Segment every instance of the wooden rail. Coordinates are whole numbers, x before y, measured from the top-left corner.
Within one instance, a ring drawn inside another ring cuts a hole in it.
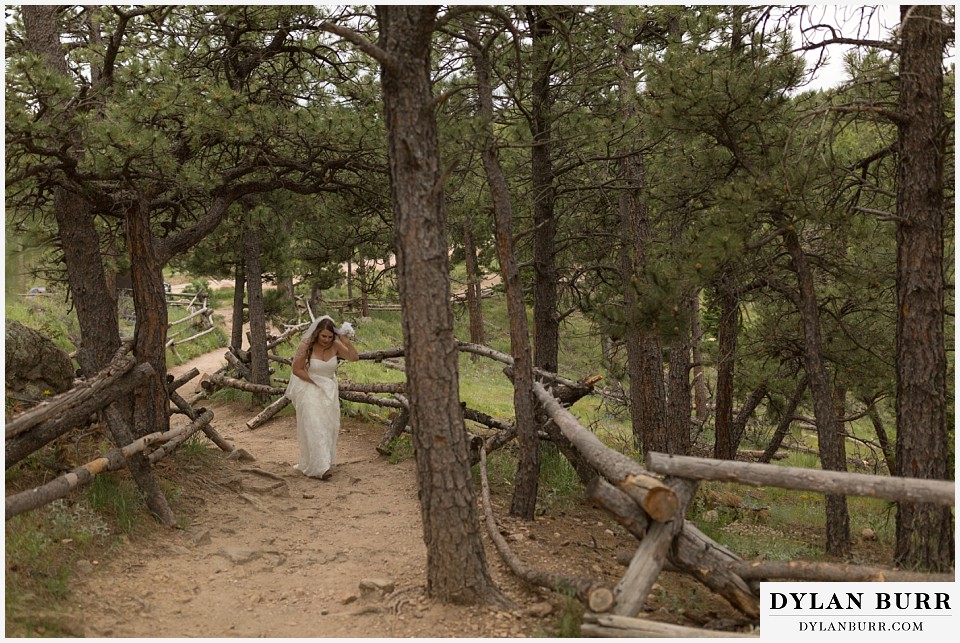
[[[818,492],[826,494],[849,495],[879,498],[900,502],[923,503],[951,506],[955,504],[955,482],[947,481],[885,476],[780,466],[770,464],[711,459],[651,452],[646,454],[645,464],[649,470],[657,473],[692,479],[732,482],[754,486],[773,486],[783,488]]]

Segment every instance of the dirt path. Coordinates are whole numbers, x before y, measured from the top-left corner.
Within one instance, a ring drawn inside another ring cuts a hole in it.
[[[409,637],[518,636],[543,634],[557,615],[547,592],[523,587],[501,569],[495,552],[488,548],[488,563],[502,590],[519,605],[511,612],[444,606],[425,598],[425,555],[413,459],[391,464],[373,449],[384,431],[380,425],[344,420],[338,447],[338,464],[331,480],[323,482],[304,477],[292,468],[298,457],[294,415],[283,415],[250,432],[244,423],[257,413],[244,403],[201,403],[215,412],[213,425],[224,437],[256,458],[253,462],[231,460],[210,444],[211,463],[186,472],[163,462],[158,469],[165,483],[178,486],[177,506],[188,516],[186,528],[172,531],[159,527],[148,534],[131,537],[103,562],[88,561],[72,593],[74,618],[87,637]],[[171,370],[181,373],[196,365],[201,373],[216,370],[223,361],[218,351]],[[190,398],[196,385],[191,382],[180,390]]]

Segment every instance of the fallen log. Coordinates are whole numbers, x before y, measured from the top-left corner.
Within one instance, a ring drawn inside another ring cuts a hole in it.
[[[759,586],[738,575],[730,566],[739,564],[743,560],[730,550],[712,540],[702,532],[690,520],[685,520],[682,528],[674,541],[673,546],[668,554],[668,562],[679,571],[687,573],[726,600],[731,606],[752,619],[760,619]]]
[[[663,567],[664,570],[689,574],[728,602],[736,609],[752,619],[759,619],[760,609],[757,597],[759,593],[729,567],[743,561],[740,557],[712,540],[704,534],[689,520],[685,520],[682,529],[675,539]],[[597,478],[587,487],[586,496],[593,504],[606,510],[626,529],[639,540],[643,540],[650,522],[645,513],[623,492],[601,478]],[[632,551],[625,562],[618,561],[628,567],[633,557]]]
[[[674,490],[649,474],[636,462],[624,455],[608,448],[591,432],[584,428],[570,412],[563,408],[560,404],[539,382],[534,382],[534,391],[547,413],[587,462],[602,475],[631,495],[651,518],[660,521],[666,521],[674,516],[680,506]]]
[[[196,420],[206,409],[195,410],[186,400],[175,391],[170,391],[169,395],[172,402],[186,415],[192,420]],[[202,428],[205,435],[218,447],[224,452],[229,453],[234,452],[235,446],[227,441],[207,422]]]
[[[649,620],[608,614],[592,614],[586,613],[584,617],[584,623],[579,630],[586,636],[609,638],[759,638],[759,632],[732,632],[689,627]]]
[[[229,364],[246,380],[248,381],[252,380],[252,374],[250,368],[243,362],[231,351],[224,352],[224,357]]]
[[[267,344],[267,351],[271,350],[284,343],[297,333],[302,331],[309,327],[311,322],[307,322],[307,323],[289,327],[275,339],[270,340]]]
[[[407,429],[409,419],[409,408],[403,408],[392,421],[389,428],[384,434],[375,449],[380,455],[389,456],[392,452],[391,444]]]
[[[381,362],[385,359],[400,357],[404,356],[405,352],[403,348],[394,348],[392,349],[378,350],[359,352],[359,359],[364,360],[371,360],[375,362]]]
[[[285,396],[282,396],[268,406],[260,413],[255,417],[246,423],[248,429],[253,430],[261,426],[280,411],[291,403],[291,400]]]
[[[951,481],[879,476],[866,474],[788,467],[759,463],[751,463],[671,455],[652,452],[646,454],[646,467],[655,472],[687,478],[733,482],[755,486],[772,486],[790,489],[814,491],[826,494],[864,496],[902,502],[935,504],[945,506],[953,506],[955,501],[955,483]]]
[[[149,511],[163,524],[174,528],[177,524],[177,518],[170,507],[149,463],[142,452],[136,451],[125,457],[125,464],[132,477],[142,492]],[[104,413],[114,444],[119,448],[136,442],[128,421],[130,416],[121,412],[118,404],[113,404],[105,408]]]
[[[771,579],[834,582],[951,582],[955,580],[953,573],[927,573],[839,563],[795,561],[740,561],[729,565],[727,569],[745,579],[767,580]]]
[[[197,376],[199,374],[199,370],[195,367],[175,378],[172,374],[167,373],[167,390],[171,392],[175,391]]]
[[[460,351],[478,354],[495,360],[510,366],[514,363],[513,357],[486,346],[461,341],[457,339],[457,346]],[[583,386],[583,383],[577,382],[548,371],[536,367],[532,370],[536,376],[549,381],[554,382],[574,388]]]
[[[167,347],[181,345],[199,338],[200,337],[215,331],[218,327],[214,326],[210,328],[187,338],[180,340],[174,341],[172,340],[167,342]]]
[[[108,380],[103,381],[95,387],[86,388],[82,397],[71,400],[65,407],[57,406],[60,410],[55,417],[49,419],[5,441],[5,466],[7,470],[47,444],[77,427],[88,424],[95,413],[101,409],[128,395],[154,372],[150,364],[140,364],[128,370],[118,371]]]
[[[406,408],[405,404],[396,399],[380,397],[367,393],[348,391],[342,391],[338,394],[341,399],[349,401],[394,408]]]
[[[380,393],[401,394],[405,392],[405,383],[361,383],[345,381],[338,384],[339,390],[346,391],[368,393]]]
[[[512,551],[499,531],[492,511],[489,487],[486,471],[486,452],[480,449],[480,465],[481,493],[488,534],[494,543],[499,554],[514,574],[528,583],[555,591],[562,591],[568,588],[573,590],[580,601],[589,606],[592,611],[597,612],[607,611],[613,605],[613,592],[598,581],[578,576],[573,576],[533,569],[521,561]]]
[[[642,541],[645,536],[650,523],[649,517],[631,498],[601,477],[596,477],[586,486],[585,496],[592,504],[605,510],[613,516],[615,520],[637,539]]]
[[[615,603],[612,610],[615,615],[634,616],[639,613],[666,561],[669,550],[675,538],[682,529],[684,521],[683,514],[688,503],[694,496],[698,483],[690,480],[676,479],[674,483],[679,511],[677,518],[668,522],[657,522],[649,527],[622,579],[614,589]]]
[[[282,395],[286,392],[284,388],[274,387],[267,385],[255,384],[235,378],[228,377],[219,373],[210,373],[201,382],[201,386],[207,391],[212,393],[217,387],[224,386],[254,393],[263,393],[273,395]]]
[[[183,323],[192,319],[200,315],[208,314],[212,314],[213,310],[208,307],[203,307],[195,312],[175,321],[168,323],[168,329],[176,325]]]
[[[212,411],[205,411],[198,419],[190,423],[165,432],[156,432],[140,438],[121,448],[116,449],[59,477],[48,484],[5,497],[5,509],[6,521],[20,514],[37,508],[65,496],[72,490],[90,481],[98,474],[107,471],[121,469],[125,464],[127,458],[142,452],[151,445],[167,441],[181,436],[185,439],[200,429],[202,423],[209,423],[213,416]]]
[[[12,438],[77,407],[87,405],[83,408],[100,408],[104,405],[98,402],[106,391],[114,387],[136,364],[136,357],[119,352],[105,368],[91,377],[76,384],[69,390],[35,406],[16,417],[6,422],[5,429],[6,440]],[[90,407],[90,400],[97,402]]]
[[[737,451],[737,458],[740,459],[762,462],[766,462],[771,459],[774,460],[782,460],[787,458],[789,454],[785,452],[778,451],[768,456],[765,451],[757,450],[746,450],[742,449]]]

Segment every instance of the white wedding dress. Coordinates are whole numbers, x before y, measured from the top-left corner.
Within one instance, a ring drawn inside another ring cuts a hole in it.
[[[330,360],[311,358],[308,371],[315,384],[310,383],[292,374],[285,394],[292,402],[296,410],[298,440],[300,452],[299,464],[294,467],[307,476],[319,478],[330,470],[335,460],[337,440],[340,426],[340,406],[336,376],[337,358],[335,354]]]

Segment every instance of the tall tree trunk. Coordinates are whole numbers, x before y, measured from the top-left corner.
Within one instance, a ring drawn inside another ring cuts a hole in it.
[[[466,298],[469,318],[470,342],[482,346],[485,342],[483,320],[481,290],[480,278],[472,227],[472,214],[468,208],[464,215],[463,227],[465,259],[467,280],[466,291]],[[470,361],[475,361],[481,356],[471,352]]]
[[[241,256],[234,270],[234,276],[235,288],[232,315],[231,346],[237,351],[241,351],[243,347],[244,305],[245,300],[246,266],[244,259],[241,252]]]
[[[76,309],[81,333],[81,343],[76,356],[83,374],[89,378],[110,362],[120,344],[119,323],[113,289],[108,287],[100,251],[100,239],[95,226],[95,216],[89,203],[64,178],[61,185],[53,187],[55,216],[60,236],[72,302]],[[44,62],[69,82],[71,75],[61,41],[55,6],[24,5],[23,16],[28,48],[43,58]]]
[[[512,354],[513,360],[514,407],[520,453],[510,513],[528,520],[534,520],[540,464],[540,449],[536,416],[536,403],[533,390],[533,367],[526,308],[518,263],[514,254],[513,239],[513,213],[507,183],[499,162],[493,124],[494,119],[492,77],[490,63],[482,49],[477,29],[471,25],[465,29],[471,40],[471,52],[477,76],[479,111],[484,125],[481,155],[491,194],[495,221],[499,261],[506,292]]]
[[[733,414],[734,404],[734,372],[736,356],[736,347],[740,321],[739,312],[739,299],[724,279],[717,286],[718,299],[721,307],[718,333],[718,344],[715,422],[715,434],[714,457],[718,459],[735,459],[737,446],[734,442]]]
[[[89,203],[65,181],[62,185],[54,186],[54,210],[67,269],[69,287],[81,331],[81,344],[77,358],[84,376],[92,377],[110,362],[120,345],[119,322],[113,292],[107,286],[100,250],[100,240],[95,225],[95,216]],[[55,6],[28,5],[22,8],[28,48],[42,57],[47,64],[69,82],[71,75],[60,39]],[[174,525],[176,520],[142,453],[126,459],[127,466],[144,495],[149,508],[163,524]],[[107,424],[116,445],[120,447],[133,441],[133,433],[130,427],[133,412],[130,404],[114,404],[105,413]],[[164,317],[166,311],[161,279],[160,292]],[[161,338],[165,337],[165,325],[158,330]],[[158,377],[165,377],[165,370],[158,373]]]
[[[427,594],[447,602],[471,604],[501,599],[487,568],[477,510],[476,494],[471,477],[466,431],[459,396],[458,359],[450,297],[448,250],[439,145],[430,80],[432,35],[437,6],[382,5],[375,7],[380,29],[378,44],[381,52],[381,80],[388,137],[388,155],[398,274],[412,432],[427,555]]]
[[[709,397],[703,363],[703,352],[702,348],[703,336],[700,315],[700,295],[699,290],[692,296],[691,325],[692,345],[694,402],[697,422],[702,426],[707,420],[709,413],[707,406]]]
[[[663,373],[663,359],[659,339],[653,334],[641,328],[637,320],[637,280],[644,272],[647,262],[647,247],[652,238],[648,205],[640,196],[645,187],[646,174],[643,156],[639,153],[627,153],[620,162],[619,172],[623,185],[618,205],[621,223],[621,272],[624,294],[624,319],[626,324],[627,370],[630,382],[631,417],[636,445],[644,451],[665,451],[669,449],[664,421],[665,405],[665,391]],[[618,60],[619,68],[618,91],[622,120],[627,123],[635,117],[636,83],[631,55],[632,40],[618,43]],[[625,22],[620,18],[618,33],[626,34]]]
[[[896,354],[897,391],[896,404],[897,430],[896,459],[897,475],[929,479],[950,479],[950,436],[947,429],[946,394],[946,361],[944,327],[944,152],[946,135],[943,98],[943,51],[950,33],[943,21],[940,5],[905,5],[901,7],[901,43],[897,209],[897,311]],[[899,565],[937,571],[950,570],[955,559],[952,509],[925,504],[899,503],[897,516],[895,562]]]
[[[251,207],[244,202],[243,245],[244,262],[246,266],[247,295],[250,341],[251,373],[254,384],[268,385],[270,381],[266,342],[266,320],[263,300],[259,234],[258,226],[251,215]],[[269,395],[262,393],[252,393],[252,405],[259,407],[269,402]]]
[[[691,444],[690,437],[691,407],[690,374],[691,366],[690,362],[691,346],[689,325],[682,330],[670,349],[667,402],[665,420],[669,453],[689,456]],[[689,314],[691,306],[691,298],[686,296],[682,299],[683,315]]]
[[[155,374],[136,390],[134,412],[134,435],[138,438],[150,433],[169,430],[169,417],[167,411],[170,403],[165,384],[166,370],[166,353],[167,313],[162,270],[150,226],[150,208],[147,195],[142,195],[141,200],[128,209],[125,226],[127,247],[131,257],[131,274],[134,304],[137,319],[135,331],[134,353],[138,363],[149,363],[153,368]]]
[[[829,374],[823,356],[818,304],[815,292],[813,275],[797,234],[792,225],[786,225],[782,236],[798,279],[799,291],[797,302],[803,329],[804,350],[803,361],[814,403],[814,409],[817,425],[820,457],[823,470],[846,471],[846,465],[842,440],[834,407]],[[850,527],[848,507],[844,495],[826,495],[826,552],[835,556],[847,556],[850,552]]]
[[[554,57],[550,41],[554,28],[543,12],[549,10],[544,7],[527,7],[534,66],[531,99],[530,127],[532,136],[531,165],[534,229],[533,240],[534,296],[534,322],[535,334],[534,362],[537,367],[550,372],[556,372],[558,368],[559,341],[558,294],[558,277],[555,242],[557,231],[557,219],[555,211],[555,195],[552,159],[552,98],[550,81],[554,65]]]

